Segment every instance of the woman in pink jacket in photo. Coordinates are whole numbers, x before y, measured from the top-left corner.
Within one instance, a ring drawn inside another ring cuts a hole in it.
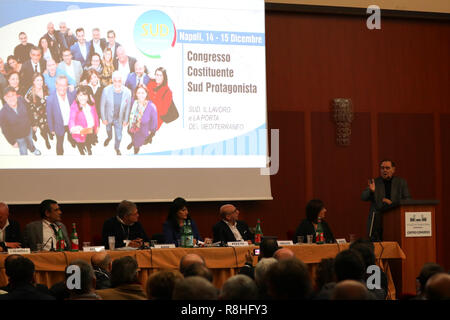
[[[72,136],[76,143],[81,155],[85,155],[85,151],[87,151],[88,155],[92,155],[92,145],[95,140],[95,136],[98,132],[99,122],[98,115],[96,111],[95,103],[91,99],[90,94],[90,90],[88,86],[80,86],[77,91],[76,98],[71,106],[69,124],[69,129]]]

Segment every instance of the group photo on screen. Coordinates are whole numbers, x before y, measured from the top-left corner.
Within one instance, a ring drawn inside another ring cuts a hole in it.
[[[123,154],[139,154],[144,149],[149,152],[153,139],[159,139],[157,132],[164,123],[168,124],[177,119],[179,115],[174,103],[165,66],[160,66],[150,71],[144,62],[126,54],[128,50],[117,41],[115,30],[104,30],[106,38],[102,38],[101,29],[86,30],[82,27],[71,28],[64,22],[60,22],[58,31],[53,22],[48,22],[45,33],[33,43],[28,41],[27,30],[18,32],[18,42],[7,57],[0,57],[0,88],[1,96],[0,125],[2,133],[0,139],[0,155],[68,155]]]

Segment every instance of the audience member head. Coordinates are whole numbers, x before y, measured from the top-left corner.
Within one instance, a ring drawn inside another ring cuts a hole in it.
[[[50,199],[46,199],[40,203],[39,210],[41,217],[42,218],[48,220],[50,223],[59,222],[61,221],[61,216],[62,212],[60,208],[58,203],[54,200]]]
[[[91,88],[86,85],[80,85],[77,90],[76,95],[76,102],[78,105],[80,112],[84,106],[92,106],[95,104],[91,99]]]
[[[114,71],[112,74],[112,79],[113,87],[116,92],[120,92],[122,89],[122,74],[118,71]]]
[[[56,91],[59,97],[60,96],[61,98],[65,98],[65,97],[67,93],[68,85],[68,80],[66,76],[62,75],[61,75],[57,77],[55,84]]]
[[[333,290],[331,297],[332,300],[371,300],[371,296],[368,290],[362,282],[354,280],[345,280],[336,284]]]
[[[16,259],[18,258],[22,258],[24,256],[17,254],[11,254],[6,257],[4,261],[5,274],[6,274],[9,279],[10,275],[11,267],[11,262]]]
[[[112,262],[111,279],[111,283],[112,287],[117,287],[121,285],[128,284],[133,284],[138,283],[138,265],[135,259],[130,256],[127,256],[117,259]]]
[[[275,258],[271,257],[272,258],[264,258],[259,261],[255,267],[254,275],[255,281],[255,282],[259,288],[264,292],[267,288],[267,273],[271,266],[277,263],[277,261]]]
[[[236,275],[227,279],[223,285],[220,292],[219,297],[220,300],[258,300],[258,288],[254,280],[247,276],[243,275]]]
[[[137,222],[139,217],[138,210],[136,204],[130,201],[124,200],[118,205],[117,210],[117,216],[127,225],[131,225]]]
[[[17,91],[18,91],[20,84],[20,77],[18,72],[14,71],[11,71],[7,76],[8,85],[12,87]]]
[[[198,263],[202,264],[206,266],[206,264],[204,258],[198,254],[190,253],[191,254],[187,254],[180,259],[179,270],[184,276],[185,271],[187,267],[194,263]]]
[[[183,274],[185,278],[192,276],[200,276],[211,282],[213,282],[213,275],[211,271],[202,263],[198,262],[194,262],[185,268]]]
[[[94,67],[94,70],[100,70],[101,66],[101,58],[99,54],[97,53],[93,53],[91,57],[90,64],[93,69]]]
[[[21,285],[32,284],[34,283],[34,275],[35,267],[33,262],[29,259],[25,257],[22,256],[15,258],[8,262],[8,275],[10,284],[13,288]]]
[[[435,263],[425,263],[416,279],[417,281],[416,289],[417,295],[424,295],[425,291],[425,287],[428,280],[435,274],[445,272],[444,270],[439,264]]]
[[[441,273],[437,273],[430,277],[426,284],[425,289],[425,298],[428,300],[450,300],[450,274],[442,272]]]
[[[213,286],[211,282],[202,277],[198,276],[193,276],[191,277],[185,278],[177,282],[174,289],[172,298],[175,300],[218,300],[218,290]]]
[[[75,296],[94,292],[95,288],[96,280],[93,268],[89,263],[82,259],[78,259],[71,262],[66,269],[66,281],[70,281],[70,278],[73,274],[73,269],[72,272],[68,272],[71,268],[78,267],[79,269],[79,273],[80,277],[79,281],[80,287],[79,289],[70,289],[68,286],[68,290],[71,296]]]
[[[142,77],[144,75],[146,68],[142,61],[136,61],[134,66],[135,72],[138,77]]]
[[[116,53],[118,61],[122,64],[126,63],[128,61],[128,57],[126,53],[125,48],[122,46],[118,46],[116,50]]]
[[[295,256],[294,252],[288,248],[280,248],[274,253],[273,257],[279,261],[280,260],[292,258],[296,257]]]
[[[110,46],[114,45],[115,43],[115,39],[116,35],[114,31],[113,30],[109,30],[107,33],[107,40]]]
[[[146,293],[148,299],[157,300],[171,300],[172,298],[174,288],[177,282],[183,279],[183,275],[179,271],[175,270],[161,270],[152,274],[148,279],[146,285]]]
[[[19,40],[21,44],[25,46],[27,43],[27,36],[25,32],[20,32],[19,35]]]
[[[6,103],[12,108],[17,108],[18,102],[18,98],[16,89],[14,87],[8,86],[3,91],[3,97]]]
[[[91,257],[91,263],[94,268],[99,268],[105,271],[110,272],[111,272],[112,266],[112,260],[109,254],[105,251],[95,252]]]
[[[108,47],[104,49],[103,54],[103,63],[112,64],[113,60],[112,50]]]
[[[306,208],[306,216],[307,220],[313,223],[317,223],[319,216],[322,220],[325,217],[326,209],[322,200],[318,199],[312,199],[307,203]]]
[[[167,220],[171,223],[174,228],[178,230],[180,227],[180,221],[187,220],[185,219],[190,219],[190,215],[188,210],[187,207],[187,202],[184,198],[178,197],[174,199],[169,208],[169,212]]]
[[[316,277],[315,282],[316,290],[319,291],[323,288],[322,287],[328,283],[336,282],[336,278],[334,268],[334,258],[327,258],[321,260],[317,267],[316,273]]]
[[[268,237],[263,237],[261,241],[260,248],[260,254],[259,259],[273,257],[274,253],[279,249],[278,245],[277,240],[276,238]]]
[[[336,277],[338,282],[345,280],[350,280],[363,281],[365,273],[365,268],[363,259],[358,251],[352,250],[344,250],[337,254],[334,261],[334,266]]]
[[[56,76],[57,65],[55,61],[56,60],[50,59],[47,60],[46,68],[49,75],[49,76],[54,77]]]
[[[268,285],[268,293],[272,298],[285,300],[290,299],[308,299],[312,292],[312,285],[310,275],[307,266],[303,262],[296,258],[282,260],[271,266],[267,273]]]
[[[362,239],[357,239],[357,240],[351,243],[349,249],[353,250],[358,251],[363,259],[365,265],[365,269],[371,265],[375,265],[376,263],[376,259],[374,251],[374,246],[372,242],[368,240]]]

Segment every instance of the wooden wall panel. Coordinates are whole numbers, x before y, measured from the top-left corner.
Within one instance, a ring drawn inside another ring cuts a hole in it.
[[[371,174],[370,118],[370,113],[356,113],[351,126],[352,130],[350,146],[337,146],[336,141],[335,125],[331,118],[330,113],[322,113],[314,112],[312,116],[312,135],[313,139],[312,148],[313,161],[312,170],[314,172],[313,197],[322,199],[325,203],[328,211],[326,218],[336,238],[349,238],[349,234],[355,234],[361,237],[366,236],[366,222],[370,204],[360,200],[361,193],[367,185],[367,181]]]
[[[434,166],[434,136],[433,125],[434,123],[432,114],[383,114],[379,114],[378,142],[379,154],[380,160],[384,158],[390,158],[397,162],[396,174],[406,179],[410,190],[411,196],[416,199],[435,199],[436,195],[435,184],[436,180]]]
[[[440,241],[441,246],[438,245],[438,258],[440,255],[447,270],[450,270],[450,232],[448,232],[450,224],[450,150],[450,114],[445,114],[440,117],[442,160],[442,192],[441,207],[442,213],[441,217],[437,217],[437,236]]]

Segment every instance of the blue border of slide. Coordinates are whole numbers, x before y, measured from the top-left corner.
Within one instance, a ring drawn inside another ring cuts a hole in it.
[[[69,9],[71,10],[102,7],[121,6],[134,6],[134,4],[103,3],[87,2],[62,2],[46,1],[24,0],[0,0],[0,27],[25,19],[50,13],[65,11]]]

